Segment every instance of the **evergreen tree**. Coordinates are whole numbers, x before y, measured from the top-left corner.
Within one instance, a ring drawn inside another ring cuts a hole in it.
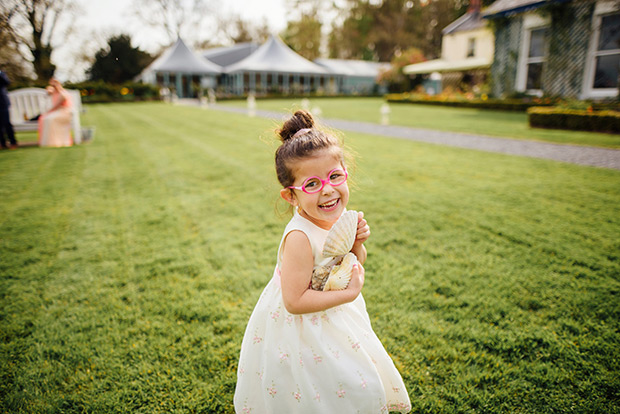
[[[95,59],[93,65],[87,71],[90,80],[101,80],[108,83],[117,84],[121,84],[132,79],[136,76],[153,61],[153,57],[147,53],[131,46],[131,38],[127,35],[112,36],[108,41],[108,47],[100,49],[95,55]]]

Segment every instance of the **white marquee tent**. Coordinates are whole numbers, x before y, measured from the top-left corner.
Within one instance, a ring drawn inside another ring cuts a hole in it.
[[[200,57],[187,47],[180,37],[175,44],[168,49],[145,69],[139,77],[143,82],[155,84],[175,89],[178,97],[193,96],[194,89],[198,87],[204,88],[215,87],[217,80],[217,76],[222,73],[222,68],[214,63]]]

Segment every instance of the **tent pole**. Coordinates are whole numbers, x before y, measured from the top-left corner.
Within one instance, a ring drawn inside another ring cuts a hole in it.
[[[179,98],[183,97],[182,84],[182,73],[177,73],[176,76],[176,93],[178,98]]]

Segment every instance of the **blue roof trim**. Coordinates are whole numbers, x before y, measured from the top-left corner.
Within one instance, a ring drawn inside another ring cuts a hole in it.
[[[535,9],[540,7],[546,4],[555,3],[562,3],[571,1],[573,0],[541,0],[541,1],[510,9],[500,11],[496,13],[483,15],[483,18],[486,19],[502,17],[509,17],[513,15]]]

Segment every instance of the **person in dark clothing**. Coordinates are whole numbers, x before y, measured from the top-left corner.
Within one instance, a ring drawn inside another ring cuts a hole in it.
[[[13,127],[10,121],[9,109],[10,101],[8,96],[7,87],[10,83],[10,81],[6,73],[0,70],[0,145],[2,149],[7,149],[7,144],[5,138],[5,134],[7,135],[11,149],[17,149],[17,143],[15,139]]]

